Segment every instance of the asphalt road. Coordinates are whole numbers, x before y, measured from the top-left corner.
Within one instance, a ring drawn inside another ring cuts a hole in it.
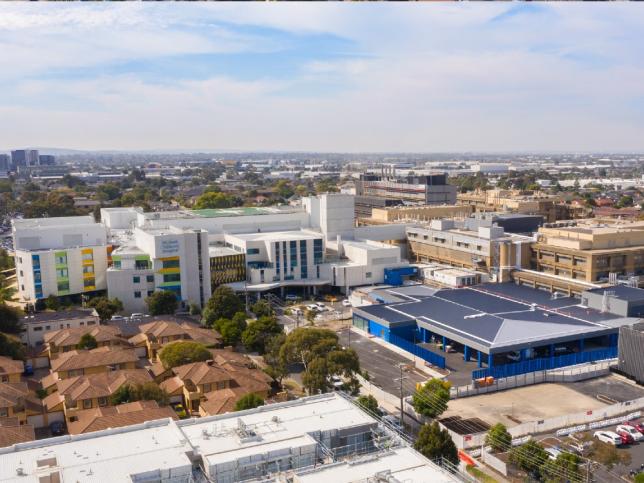
[[[576,391],[586,395],[590,396],[608,404],[627,401],[639,398],[644,396],[644,388],[628,382],[615,375],[606,376],[590,380],[573,383],[568,383],[567,386]]]
[[[345,329],[339,332],[340,340],[343,345],[352,347],[358,354],[361,368],[369,373],[370,382],[391,394],[398,395],[400,391],[400,384],[396,379],[400,378],[400,364],[411,365],[410,360],[372,341],[368,338]],[[413,370],[404,373],[406,390],[404,389],[405,396],[410,395],[410,388],[415,387],[416,382],[425,382],[429,377]]]

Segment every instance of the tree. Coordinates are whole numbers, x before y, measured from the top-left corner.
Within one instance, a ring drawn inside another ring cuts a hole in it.
[[[95,297],[90,300],[87,305],[90,307],[95,308],[101,321],[105,321],[110,319],[114,315],[119,312],[123,310],[123,305],[121,301],[117,298],[109,299],[106,297]]]
[[[177,309],[178,305],[176,294],[171,291],[155,291],[153,294],[146,298],[146,303],[148,307],[148,310],[151,315],[169,315],[174,314]]]
[[[254,393],[250,393],[243,396],[236,402],[235,407],[235,411],[239,411],[256,408],[265,404],[263,398],[258,395]]]
[[[212,358],[212,354],[208,350],[204,344],[192,341],[177,341],[166,345],[158,355],[164,367],[168,369],[190,363],[208,360]]]
[[[268,301],[261,299],[251,306],[251,310],[257,318],[264,316],[272,316],[274,312],[269,302]]]
[[[420,414],[430,418],[435,418],[444,412],[447,408],[447,404],[450,397],[450,389],[451,385],[448,381],[444,381],[436,378],[433,378],[427,382],[416,392],[412,396],[412,404],[415,410]]]
[[[0,332],[0,356],[5,356],[14,359],[24,360],[26,355],[26,351],[25,347],[20,340],[12,337],[4,333]],[[0,315],[0,321],[2,316]]]
[[[555,460],[548,459],[540,470],[542,475],[546,478],[548,482],[566,483],[572,481],[580,481],[584,480],[579,467],[581,460],[577,455],[568,452],[560,453]]]
[[[154,382],[150,381],[142,384],[137,384],[127,383],[122,385],[115,391],[111,397],[111,403],[115,405],[137,401],[154,400],[160,405],[167,405],[168,401],[168,395]]]
[[[76,347],[78,349],[93,349],[99,346],[95,337],[89,333],[84,333],[81,337],[79,342]]]
[[[57,311],[59,310],[61,306],[60,301],[55,295],[50,295],[45,299],[44,304],[46,309],[48,310]]]
[[[10,285],[6,278],[3,274],[0,274],[0,302],[4,302],[13,301],[15,298],[15,294],[17,290],[13,284]]]
[[[485,444],[491,446],[493,451],[503,452],[508,450],[511,446],[512,437],[505,426],[501,423],[497,423],[490,429],[486,438]]]
[[[230,287],[223,285],[217,287],[208,301],[203,312],[202,323],[212,328],[216,320],[223,318],[231,319],[236,313],[244,310],[243,304],[241,300]]]
[[[22,329],[22,324],[20,320],[20,314],[17,309],[10,306],[3,302],[0,302],[0,332],[15,334],[19,333]]]
[[[236,345],[241,339],[242,332],[242,328],[233,320],[227,319],[220,319],[224,321],[217,328],[223,339],[225,345]]]
[[[241,201],[234,196],[219,192],[206,192],[196,199],[194,206],[195,209],[208,209],[227,208],[240,205]]]
[[[633,206],[633,197],[629,195],[623,195],[618,201],[615,206],[618,208],[631,207]]]
[[[242,334],[242,341],[248,350],[258,352],[263,354],[266,350],[266,346],[267,342],[270,338],[283,332],[283,328],[277,323],[277,319],[274,317],[262,317],[250,323]]]
[[[15,267],[14,257],[10,256],[7,250],[3,248],[0,248],[0,270],[4,270]]]
[[[457,466],[459,461],[458,455],[458,451],[447,430],[443,430],[439,427],[438,423],[434,421],[433,423],[423,425],[414,444],[414,448],[430,460],[439,460],[444,459]]]
[[[286,338],[285,333],[280,333],[271,337],[266,341],[265,348],[264,361],[267,365],[265,372],[281,385],[283,379],[288,373],[288,368],[280,356],[280,350]]]
[[[548,459],[548,455],[543,446],[539,443],[532,439],[519,446],[513,448],[510,452],[510,461],[521,469],[534,476],[540,477],[541,473],[541,469]]]
[[[190,303],[189,307],[189,311],[190,315],[200,315],[201,313],[201,309],[198,305],[194,303]]]
[[[378,402],[374,396],[370,395],[361,395],[356,400],[357,404],[361,406],[371,414],[376,414],[378,409]]]
[[[287,365],[297,363],[302,365],[306,369],[309,363],[314,359],[318,357],[325,357],[333,350],[339,348],[339,340],[336,333],[328,329],[299,327],[292,331],[286,338],[285,342],[280,350],[281,356]]]

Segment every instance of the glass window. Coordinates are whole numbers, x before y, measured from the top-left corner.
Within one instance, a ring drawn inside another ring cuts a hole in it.
[[[91,252],[87,253],[83,253],[82,255],[82,259],[85,260],[93,260],[93,253]]]
[[[95,278],[86,278],[88,279],[84,279],[84,287],[91,287],[95,286]]]
[[[146,281],[149,283],[153,283],[154,281],[154,275],[147,275],[146,277]]]
[[[180,266],[180,261],[178,260],[165,260],[162,262],[163,268],[179,268]]]
[[[69,289],[69,282],[67,281],[65,282],[58,282],[57,287],[58,291],[68,291]]]
[[[84,409],[87,409],[92,408],[92,400],[90,399],[84,399],[82,403]]]
[[[141,298],[141,291],[135,291],[134,294],[134,298]]]
[[[57,278],[67,278],[68,276],[68,269],[66,268],[56,269],[56,274]]]
[[[138,276],[133,276],[133,283],[137,284],[140,283],[140,277]]]
[[[176,273],[178,274],[164,274],[163,277],[163,281],[166,282],[179,282],[181,279],[180,274]]]
[[[99,398],[98,399],[98,405],[102,407],[107,405],[107,398],[105,397],[101,397]]]
[[[119,269],[121,269],[121,262],[119,259],[118,261],[114,261],[113,266],[114,264],[114,268]]]
[[[255,255],[260,253],[260,250],[257,248],[248,248],[246,252],[249,255]]]
[[[366,275],[365,273],[366,278],[371,278],[372,276],[372,272],[366,272]]]
[[[94,273],[94,266],[92,265],[85,265],[87,266],[83,266],[83,273]]]

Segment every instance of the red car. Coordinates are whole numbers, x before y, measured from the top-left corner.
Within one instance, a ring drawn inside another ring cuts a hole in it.
[[[633,437],[628,433],[624,431],[616,431],[616,432],[620,437],[622,441],[622,444],[632,444],[635,442]]]
[[[642,422],[636,421],[629,421],[622,424],[629,426],[630,426],[634,428],[641,433],[644,434],[644,425]]]

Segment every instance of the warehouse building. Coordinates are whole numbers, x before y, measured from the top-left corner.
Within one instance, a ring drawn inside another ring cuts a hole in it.
[[[490,376],[500,377],[616,357],[619,327],[634,325],[639,319],[600,311],[582,305],[578,299],[571,297],[554,297],[549,293],[510,283],[498,284],[486,284],[459,289],[434,289],[421,285],[390,288],[372,292],[370,297],[381,304],[353,308],[353,326],[401,346],[407,345],[401,339],[427,350],[438,347],[462,352],[465,361],[476,361],[472,364],[473,376]]]

